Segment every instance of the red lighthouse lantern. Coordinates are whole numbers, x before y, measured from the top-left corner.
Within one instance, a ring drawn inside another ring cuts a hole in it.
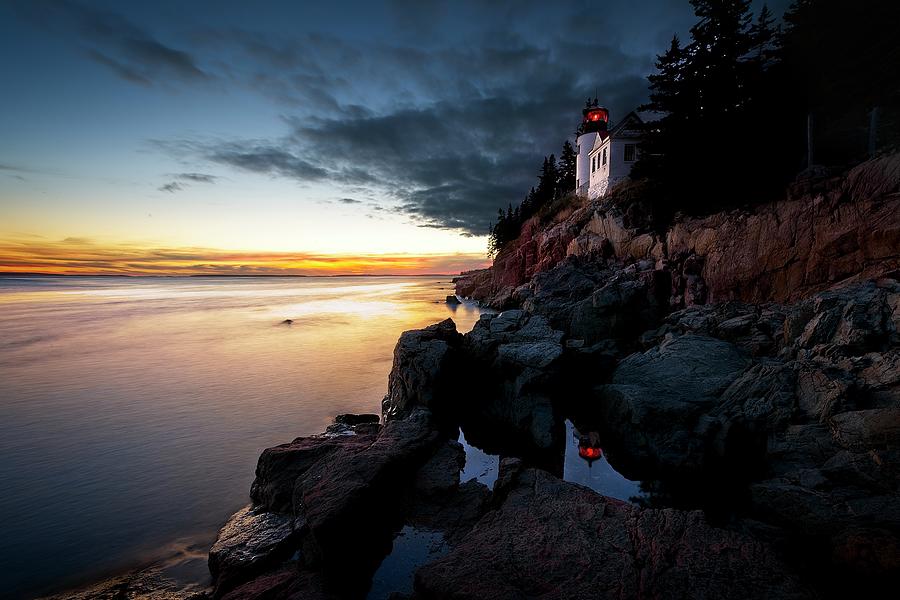
[[[584,110],[584,123],[598,123],[602,121],[603,123],[608,124],[609,116],[608,110],[602,107],[597,107],[595,108],[589,108]]]
[[[606,108],[599,105],[598,101],[595,97],[593,100],[588,100],[582,111],[583,119],[577,131],[577,135],[581,135],[587,133],[607,131],[609,119],[609,112]]]
[[[596,460],[602,457],[603,453],[599,441],[599,434],[596,432],[590,432],[587,434],[579,435],[578,440],[578,453],[581,458],[587,461],[589,466]]]

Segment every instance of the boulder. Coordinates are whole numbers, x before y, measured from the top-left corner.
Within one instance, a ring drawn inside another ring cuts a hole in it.
[[[447,409],[452,402],[454,386],[459,383],[458,349],[462,341],[462,335],[457,332],[455,324],[450,318],[424,329],[407,331],[402,334],[395,348],[392,368],[389,376],[388,391],[382,402],[382,415],[385,421],[402,418],[410,414],[415,407],[424,407],[439,411]]]
[[[623,360],[614,371],[611,383],[597,387],[597,402],[602,421],[609,437],[635,460],[666,469],[699,469],[705,465],[708,439],[696,434],[698,426],[705,435],[700,417],[713,410],[725,392],[748,367],[749,361],[731,343],[704,336],[688,334],[666,339],[663,343],[643,353],[636,353]]]
[[[293,492],[293,513],[307,524],[310,535],[305,538],[306,559],[329,569],[350,568],[351,557],[356,557],[360,563],[352,567],[365,569],[373,559],[372,547],[390,539],[391,529],[404,508],[397,497],[413,484],[414,474],[433,454],[440,444],[441,436],[433,427],[431,415],[427,409],[417,408],[407,418],[390,420],[370,445],[341,447],[317,462],[296,479]],[[358,541],[351,547],[346,543],[349,538]]]
[[[346,413],[344,414],[338,414],[334,419],[334,423],[352,426],[367,424],[378,424],[381,418],[375,414],[358,414]]]
[[[298,438],[290,443],[277,446],[264,450],[258,460],[255,478],[251,486],[250,495],[254,505],[268,511],[291,513],[294,486],[297,478],[318,462],[330,455],[340,448],[350,452],[364,449],[373,443],[376,437],[377,430],[357,435],[323,435]],[[350,426],[340,425],[346,429]]]
[[[268,512],[248,506],[235,513],[221,529],[215,542],[209,552],[208,564],[215,586],[215,595],[220,596],[237,584],[244,581],[289,557],[294,550],[303,523],[295,523],[293,516]]]
[[[716,598],[808,598],[812,596],[770,548],[742,534],[711,527],[700,512],[640,509],[602,496],[586,488],[562,481],[545,472],[533,469],[506,470],[496,492],[503,498],[495,510],[489,511],[447,555],[417,570],[414,597],[434,599],[513,598]]]

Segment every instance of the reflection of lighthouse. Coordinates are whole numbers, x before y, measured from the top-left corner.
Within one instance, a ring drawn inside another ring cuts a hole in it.
[[[605,138],[609,136],[607,132],[609,117],[609,113],[606,108],[599,106],[598,101],[595,97],[593,100],[588,100],[583,111],[583,120],[577,130],[576,191],[579,195],[587,195],[591,177],[590,154],[598,138]]]
[[[576,430],[573,431],[578,440],[578,455],[587,462],[590,467],[594,461],[602,457],[602,448],[600,447],[599,436],[598,432],[592,431],[586,434],[581,434]]]

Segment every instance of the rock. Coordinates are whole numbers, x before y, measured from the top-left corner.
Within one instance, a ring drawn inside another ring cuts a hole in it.
[[[502,504],[490,512],[445,556],[419,569],[415,577],[415,597],[438,599],[505,598],[804,598],[813,597],[769,548],[743,534],[712,528],[700,513],[671,510],[643,510],[597,494],[578,485],[566,483],[541,470],[527,469],[510,472],[498,487],[504,488]]]
[[[892,408],[852,411],[841,413],[833,416],[830,421],[831,426],[835,440],[843,447],[851,449],[868,449],[900,446],[900,406]]]
[[[488,298],[491,293],[491,269],[481,269],[462,273],[460,276],[453,278],[452,282],[455,286],[455,290],[457,295],[464,298],[472,298],[482,300]]]
[[[234,514],[222,528],[209,553],[209,569],[214,581],[216,595],[219,596],[239,583],[244,581],[287,558],[294,551],[299,532],[292,516],[256,510],[249,506]]]
[[[479,320],[465,338],[464,349],[469,358],[469,367],[463,375],[470,378],[476,373],[483,374],[475,378],[475,394],[466,405],[469,419],[479,418],[525,436],[539,448],[548,448],[556,444],[558,431],[553,398],[561,372],[561,359],[563,355],[562,332],[552,328],[545,317],[538,315],[530,316],[523,310],[510,310],[490,319]]]
[[[51,596],[42,597],[41,600],[208,600],[207,590],[202,586],[195,584],[186,584],[180,583],[167,576],[164,566],[158,564],[107,579],[87,587]]]
[[[666,469],[697,469],[702,467],[706,457],[706,439],[695,434],[701,415],[711,411],[720,401],[722,395],[748,367],[748,361],[732,344],[709,337],[689,334],[668,339],[659,346],[642,353],[633,354],[620,363],[613,373],[612,383],[598,387],[598,403],[602,421],[610,436],[621,444],[623,451],[635,458]]]
[[[414,486],[417,493],[431,497],[445,495],[453,492],[458,488],[460,481],[460,472],[465,464],[465,453],[461,444],[454,440],[448,440],[434,455],[427,463],[420,468],[416,476]]]
[[[459,366],[458,348],[463,340],[451,318],[420,330],[405,331],[401,336],[395,348],[393,363],[388,382],[388,392],[382,403],[382,415],[385,421],[406,417],[415,407],[424,407],[439,411],[448,410],[453,400],[454,385],[458,384]]]
[[[460,300],[459,299],[456,295],[447,295],[445,300],[446,304],[453,306],[455,306],[461,304]]]
[[[354,426],[364,424],[378,424],[381,418],[375,414],[358,414],[346,413],[337,415],[334,419],[335,423],[351,426]]]
[[[258,461],[255,478],[251,487],[250,496],[256,506],[269,511],[290,513],[292,509],[292,501],[294,486],[297,479],[311,467],[340,448],[350,451],[364,449],[373,443],[376,437],[376,431],[361,435],[331,436],[315,436],[296,439],[292,442],[264,450]]]
[[[292,325],[294,321],[291,319],[284,319],[281,323],[281,324],[286,325]]]
[[[271,600],[283,598],[301,598],[305,600],[339,600],[339,597],[326,591],[324,583],[320,575],[314,572],[303,570],[298,570],[294,564],[256,578],[234,589],[224,596],[220,600]]]
[[[367,446],[348,446],[339,448],[319,461],[297,478],[293,495],[293,509],[295,516],[303,518],[310,533],[304,547],[307,559],[328,569],[366,569],[374,558],[372,547],[390,539],[391,529],[402,508],[397,496],[413,483],[413,475],[432,455],[442,439],[433,426],[428,409],[416,408],[406,419],[394,419],[387,423],[373,442]],[[357,540],[354,545],[348,547],[347,539]]]

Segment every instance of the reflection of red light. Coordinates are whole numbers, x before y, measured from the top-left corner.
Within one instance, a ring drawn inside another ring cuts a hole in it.
[[[601,448],[597,447],[585,446],[579,446],[578,452],[581,457],[588,460],[596,460],[602,456],[602,452]]]

